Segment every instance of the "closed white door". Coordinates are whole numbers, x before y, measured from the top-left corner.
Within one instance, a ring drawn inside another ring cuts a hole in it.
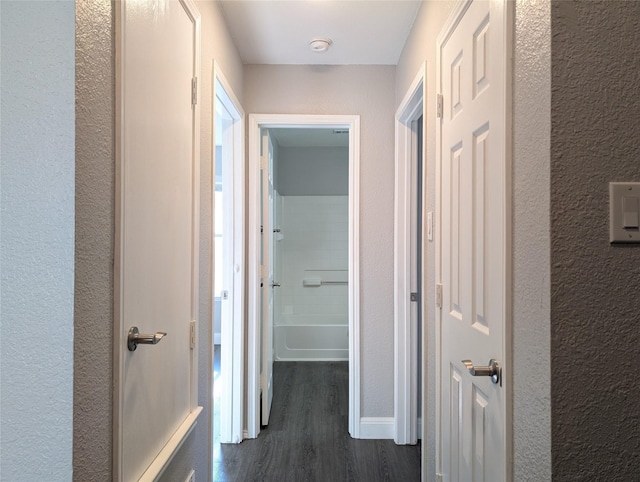
[[[261,413],[261,424],[264,426],[268,425],[273,397],[273,364],[274,360],[273,339],[273,331],[274,295],[273,290],[279,286],[274,280],[274,248],[273,223],[274,215],[273,211],[274,199],[273,168],[273,147],[269,133],[265,130],[262,136],[261,170],[262,186],[262,291],[262,360],[261,383],[262,402]]]
[[[499,482],[507,479],[507,452],[506,395],[509,390],[505,376],[505,327],[508,305],[508,242],[509,192],[507,188],[506,119],[506,8],[502,1],[467,1],[457,12],[456,20],[445,30],[439,40],[440,58],[439,70],[443,105],[440,129],[441,243],[441,279],[442,285],[440,385],[441,423],[440,433],[441,469],[446,482]],[[477,366],[489,367],[490,358],[498,362],[496,369],[482,369]]]
[[[116,440],[118,451],[115,479],[128,481],[153,479],[171,454],[170,449],[193,423],[196,402],[194,389],[196,377],[192,332],[196,317],[198,285],[197,278],[198,256],[198,112],[192,100],[192,82],[197,73],[198,35],[198,12],[191,3],[175,0],[151,3],[130,0],[118,2],[118,156],[117,273],[116,277],[119,327],[116,338],[118,356],[116,360],[119,398],[116,414],[118,433]],[[128,344],[130,329],[135,326],[142,335],[151,335],[145,344],[134,344],[135,352]]]

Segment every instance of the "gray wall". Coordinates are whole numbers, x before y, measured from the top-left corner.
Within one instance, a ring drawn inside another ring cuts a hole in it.
[[[549,175],[550,91],[550,7],[546,0],[517,3],[515,17],[513,153],[513,319],[513,378],[514,480],[549,480],[550,474],[549,313]],[[427,76],[426,126],[427,211],[435,211],[435,146],[436,40],[455,2],[424,2],[398,64],[396,76],[396,101],[399,105],[422,63],[428,61]],[[427,480],[434,480],[436,467],[435,454],[436,444],[435,431],[436,411],[435,363],[434,270],[435,254],[433,242],[427,245],[426,304],[427,339],[426,386],[425,462]]]
[[[428,64],[426,81],[428,94],[425,100],[424,134],[425,151],[424,168],[426,172],[427,180],[423,193],[426,203],[426,212],[436,210],[435,184],[436,134],[436,126],[434,121],[436,114],[435,96],[436,88],[436,38],[456,2],[423,2],[403,50],[396,71],[396,88],[395,93],[396,109],[402,101],[411,83],[426,60]],[[433,481],[436,473],[435,457],[436,449],[436,421],[435,346],[435,301],[434,297],[435,287],[435,243],[426,241],[425,268],[423,289],[426,294],[424,323],[426,339],[426,367],[424,367],[423,428],[423,471],[429,481]]]
[[[361,325],[361,416],[366,417],[393,417],[393,250],[394,102],[395,66],[313,66],[247,65],[245,69],[244,104],[246,112],[257,113],[355,114],[361,115],[360,241]]]
[[[1,168],[0,264],[1,268],[0,300],[1,310],[0,341],[0,433],[0,463],[2,480],[21,481],[48,480],[70,480],[72,476],[73,355],[74,121],[74,6],[73,2],[9,1],[0,2],[1,34]]]
[[[76,258],[74,376],[74,480],[111,480],[112,467],[113,329],[113,258],[114,254],[115,162],[114,142],[115,128],[114,28],[111,3],[100,0],[81,0],[76,3]]]
[[[608,241],[608,181],[640,181],[640,77],[638,68],[640,56],[640,2],[552,2],[551,223],[551,308],[553,477],[559,481],[596,480],[620,481],[637,480],[640,472],[640,377],[640,299],[639,294],[640,246],[611,246]]]
[[[77,127],[76,162],[76,262],[75,325],[76,329],[74,391],[74,480],[85,481],[102,481],[112,479],[112,432],[113,271],[115,164],[114,140],[115,118],[114,104],[115,84],[113,3],[100,0],[79,0],[76,4],[77,53],[76,100]],[[211,334],[212,308],[210,278],[212,241],[211,237],[212,155],[212,58],[219,62],[236,95],[242,100],[242,65],[228,33],[217,3],[204,1],[195,3],[202,16],[202,67],[200,80],[201,140],[201,210],[199,344],[199,404],[205,406],[195,430],[164,474],[163,480],[184,480],[192,467],[196,468],[196,481],[206,480],[212,469],[210,455],[212,408],[210,404],[211,382],[207,376],[212,358]]]
[[[276,188],[280,195],[284,196],[317,195],[348,195],[349,154],[347,147],[280,147],[277,159],[277,169]]]

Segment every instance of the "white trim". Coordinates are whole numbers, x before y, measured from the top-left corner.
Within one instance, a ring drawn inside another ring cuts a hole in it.
[[[259,194],[260,150],[260,129],[282,127],[310,128],[319,126],[329,128],[349,128],[349,339],[349,432],[353,438],[360,438],[360,330],[359,307],[359,211],[360,153],[360,119],[358,115],[309,115],[249,114],[249,135],[248,208],[249,212],[248,223],[249,227],[248,238],[248,336],[247,399],[247,438],[256,438],[260,430],[259,407],[259,374],[260,348],[258,316],[259,264],[256,256],[259,246],[259,221],[260,199]]]
[[[417,412],[418,361],[417,356],[417,328],[409,294],[416,289],[412,281],[412,266],[416,264],[412,251],[412,227],[415,227],[415,214],[412,199],[412,192],[415,181],[417,139],[413,125],[424,113],[427,66],[425,62],[421,67],[399,107],[396,113],[395,197],[394,234],[394,402],[394,439],[397,444],[416,444],[418,439]],[[418,310],[422,309],[425,298],[424,293],[420,293]],[[423,116],[423,141],[427,122],[426,116]],[[422,144],[422,160],[426,159],[425,154],[425,142]],[[423,178],[423,186],[427,185]]]
[[[212,165],[211,181],[212,191],[215,185],[216,147],[215,103],[218,98],[233,120],[231,171],[227,177],[233,180],[232,223],[233,253],[226,273],[232,273],[232,286],[230,290],[231,316],[231,324],[221,322],[221,334],[213,334],[213,316],[211,330],[213,338],[210,342],[224,345],[221,355],[221,379],[227,381],[221,397],[221,426],[220,437],[222,443],[240,443],[242,439],[244,396],[244,256],[245,223],[244,206],[245,193],[244,111],[218,63],[213,59],[212,66],[212,129],[211,133]],[[213,302],[214,298],[215,248],[212,242],[211,265],[211,297]],[[211,372],[206,383],[210,386],[213,382],[213,347],[211,348],[212,359],[208,365]],[[215,229],[215,196],[212,192],[212,234]],[[213,416],[210,420],[210,443],[213,444]],[[209,386],[208,390],[213,411],[213,389]]]
[[[360,439],[394,439],[394,432],[395,422],[393,417],[362,417],[360,420]]]
[[[189,415],[172,436],[157,456],[138,480],[138,482],[152,482],[158,480],[173,459],[184,442],[196,426],[197,419],[204,407],[199,406],[193,411]]]

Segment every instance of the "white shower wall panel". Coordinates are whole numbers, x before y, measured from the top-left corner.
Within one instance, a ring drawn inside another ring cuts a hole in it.
[[[282,196],[282,213],[280,219],[283,238],[278,244],[282,270],[281,274],[282,282],[280,312],[276,314],[276,324],[304,324],[323,325],[348,324],[348,287],[346,283],[348,270],[348,196]],[[304,280],[319,280],[323,283],[319,286],[303,286]]]

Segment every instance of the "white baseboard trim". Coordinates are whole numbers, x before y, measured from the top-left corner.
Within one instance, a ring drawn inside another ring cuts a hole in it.
[[[220,345],[221,343],[221,334],[219,333],[214,333],[214,345]]]
[[[361,439],[394,439],[394,428],[395,426],[393,417],[360,417],[360,430],[359,434]]]

